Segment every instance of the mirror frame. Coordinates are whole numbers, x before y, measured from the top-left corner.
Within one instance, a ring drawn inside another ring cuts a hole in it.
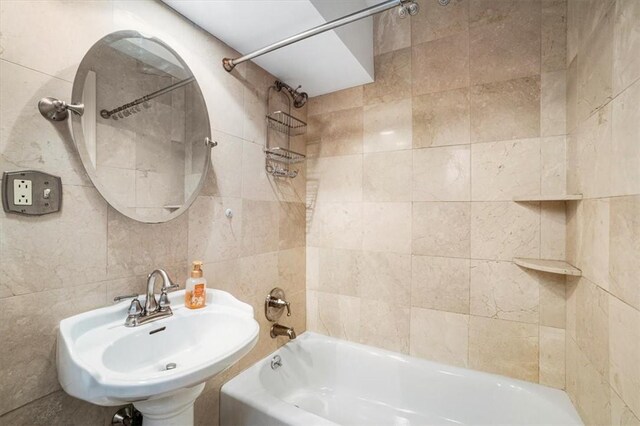
[[[72,132],[75,145],[85,170],[92,183],[106,202],[120,213],[133,220],[143,223],[163,223],[174,219],[186,212],[200,194],[206,180],[211,163],[211,148],[207,147],[205,151],[205,160],[202,174],[200,180],[190,196],[181,207],[160,220],[143,220],[128,213],[129,208],[125,208],[117,202],[106,197],[109,193],[99,179],[95,168],[91,167],[92,162],[88,151],[82,127],[82,116],[75,114],[69,114],[72,118]],[[193,82],[196,86],[203,99],[205,110],[206,127],[208,131],[208,138],[212,137],[209,113],[204,94],[193,72],[179,54],[159,38],[147,35],[135,30],[120,30],[106,35],[93,44],[91,48],[87,51],[79,65],[73,82],[72,99],[73,104],[82,103],[85,81],[89,70],[88,63],[88,55],[99,46],[126,38],[143,38],[157,43],[169,51],[191,75],[195,78]],[[204,139],[201,143],[206,144]]]

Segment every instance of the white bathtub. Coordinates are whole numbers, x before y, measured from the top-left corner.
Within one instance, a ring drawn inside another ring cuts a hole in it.
[[[559,390],[500,376],[449,366],[307,332],[254,365],[224,385],[221,392],[221,424],[225,426],[258,425],[454,425],[583,425],[579,417],[566,394]],[[281,356],[282,366],[274,370],[270,365],[274,355]]]

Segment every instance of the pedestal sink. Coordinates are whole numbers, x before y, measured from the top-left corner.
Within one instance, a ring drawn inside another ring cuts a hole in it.
[[[98,405],[114,406],[132,403],[144,415],[143,426],[193,425],[193,404],[204,387],[204,382],[233,364],[250,351],[257,341],[259,326],[254,317],[253,308],[223,291],[207,289],[207,307],[193,311],[184,306],[184,290],[169,294],[173,316],[136,327],[125,327],[124,323],[129,305],[128,301],[112,306],[91,311],[62,320],[59,328],[57,348],[57,361],[58,377],[63,389],[72,396]]]

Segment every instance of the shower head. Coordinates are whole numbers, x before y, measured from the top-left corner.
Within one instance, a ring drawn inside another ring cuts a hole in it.
[[[275,84],[276,89],[280,91],[280,90],[285,89],[289,94],[293,100],[293,104],[295,108],[302,108],[306,103],[308,99],[308,94],[299,90],[302,86],[300,85],[295,89],[285,83],[278,80]]]
[[[293,104],[295,108],[299,108],[303,107],[306,103],[308,99],[308,94],[305,92],[296,92],[298,91],[294,92],[297,93],[293,97]]]

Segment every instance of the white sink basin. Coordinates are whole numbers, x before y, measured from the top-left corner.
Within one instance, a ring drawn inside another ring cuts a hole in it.
[[[72,396],[100,405],[120,405],[132,402],[144,414],[144,425],[185,424],[185,419],[167,422],[150,411],[170,411],[168,418],[184,408],[192,408],[193,402],[202,390],[204,382],[233,364],[250,351],[257,341],[259,326],[254,317],[253,308],[223,291],[207,289],[207,307],[193,311],[184,306],[184,290],[169,294],[173,316],[135,327],[124,327],[130,300],[110,307],[98,309],[68,318],[60,322],[57,349],[58,376],[63,389]],[[175,368],[167,369],[167,364],[175,364]]]

